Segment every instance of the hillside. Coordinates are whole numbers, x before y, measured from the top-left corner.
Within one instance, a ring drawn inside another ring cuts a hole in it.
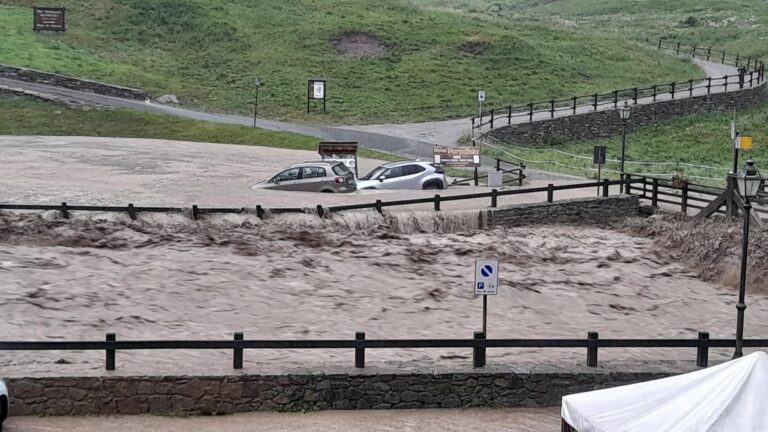
[[[359,123],[433,119],[472,115],[476,109],[475,90],[486,89],[489,104],[527,103],[530,99],[544,99],[662,81],[687,79],[702,74],[691,63],[662,56],[650,46],[614,34],[606,35],[599,31],[576,29],[545,22],[522,23],[445,11],[428,10],[408,0],[318,2],[313,0],[286,0],[279,2],[254,2],[246,0],[107,0],[101,1],[61,0],[56,3],[68,8],[68,31],[64,34],[36,34],[31,31],[31,0],[4,0],[0,10],[0,62],[104,80],[120,84],[148,88],[153,94],[176,93],[184,105],[224,112],[251,113],[254,96],[253,79],[259,75],[267,83],[260,93],[260,113],[269,117],[337,123]],[[306,78],[323,77],[328,79],[328,114],[306,114]]]
[[[715,46],[731,52],[763,57],[768,57],[768,1],[756,0],[723,1],[719,0],[492,0],[412,0],[417,4],[442,10],[458,11],[472,15],[499,17],[511,23],[523,23],[538,22],[544,25],[558,25],[577,31],[599,31],[610,37],[624,37],[650,44],[656,43],[659,38],[668,38],[699,46]]]
[[[629,131],[627,136],[626,161],[654,161],[660,164],[627,164],[627,172],[644,173],[676,173],[689,177],[691,182],[720,185],[724,182],[724,177],[732,165],[732,149],[729,138],[731,114],[697,114]],[[606,145],[608,159],[618,159],[620,155],[621,137],[581,142],[553,143],[545,149],[537,148],[505,147],[503,151],[488,150],[489,154],[513,160],[517,157],[536,162],[527,164],[533,168],[589,176],[594,176],[592,161],[593,146]],[[738,166],[743,167],[743,158],[750,157],[755,159],[759,169],[768,173],[768,106],[748,111],[737,115],[737,128],[743,136],[751,136],[754,140],[754,149],[742,151],[742,161]],[[609,162],[605,168],[618,171],[618,162]],[[551,149],[563,151],[580,157],[567,156]],[[693,167],[685,164],[704,165],[701,167]]]

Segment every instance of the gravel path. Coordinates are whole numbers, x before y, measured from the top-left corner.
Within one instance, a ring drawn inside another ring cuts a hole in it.
[[[111,417],[49,417],[45,418],[11,417],[7,422],[7,432],[50,432],[67,430],[82,432],[130,432],[141,431],[164,432],[258,432],[422,432],[549,432],[559,430],[560,423],[559,408],[544,409],[492,409],[450,410],[328,411],[309,413],[251,413],[220,417],[203,417],[181,418],[149,416]]]

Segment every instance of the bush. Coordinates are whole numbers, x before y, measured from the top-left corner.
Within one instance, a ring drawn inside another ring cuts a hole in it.
[[[697,25],[698,21],[694,16],[688,16],[686,19],[681,22],[682,25],[688,27],[694,27]]]

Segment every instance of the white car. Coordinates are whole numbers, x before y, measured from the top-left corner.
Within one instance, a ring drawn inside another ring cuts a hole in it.
[[[0,379],[0,432],[2,432],[4,420],[7,418],[9,411],[9,398],[8,391],[7,387],[2,379]]]
[[[384,164],[374,169],[367,175],[360,178],[357,182],[357,186],[358,190],[370,189],[443,189],[447,187],[447,181],[442,167],[427,162],[417,161],[403,161]]]

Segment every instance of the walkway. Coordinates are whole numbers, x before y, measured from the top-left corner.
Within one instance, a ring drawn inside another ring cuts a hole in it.
[[[433,145],[452,145],[465,134],[470,133],[471,118],[418,123],[390,124],[380,124],[357,126],[326,126],[258,119],[257,126],[268,130],[292,132],[315,137],[322,140],[358,141],[369,148],[412,157],[431,158]],[[23,91],[40,93],[90,103],[149,112],[168,114],[186,118],[230,124],[253,126],[253,118],[243,116],[208,113],[154,103],[124,99],[38,84],[0,78],[0,89],[7,88]],[[713,85],[725,75],[736,74],[736,67],[699,60],[695,60],[707,76],[713,78]],[[529,117],[524,113],[513,113],[512,123],[523,123],[529,121]],[[693,96],[707,94],[706,83],[700,83],[694,88]],[[577,107],[577,113],[591,112],[595,109],[590,105]],[[544,120],[550,117],[549,113],[536,113],[533,120]],[[657,95],[657,100],[667,100],[672,98],[669,92]],[[638,100],[639,105],[653,103],[652,98],[643,98]],[[554,113],[556,117],[573,115],[569,110]],[[677,93],[676,98],[690,97],[688,90]],[[614,109],[613,104],[603,104],[598,110]],[[507,114],[498,116],[498,121],[506,123]],[[721,92],[723,88],[712,88],[712,92]]]

